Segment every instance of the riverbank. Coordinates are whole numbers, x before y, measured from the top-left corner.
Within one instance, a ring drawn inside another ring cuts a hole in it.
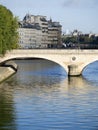
[[[0,84],[2,82],[11,76],[15,73],[16,73],[17,69],[17,66],[14,62],[10,61],[12,62],[8,62],[5,64],[3,65],[5,66],[1,66],[0,69]]]

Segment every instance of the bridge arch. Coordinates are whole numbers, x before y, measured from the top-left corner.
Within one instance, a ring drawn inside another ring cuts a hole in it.
[[[1,64],[11,60],[13,60],[20,59],[18,60],[25,59],[42,59],[48,61],[50,61],[59,65],[64,69],[66,73],[68,73],[68,69],[67,65],[66,65],[62,62],[57,61],[59,60],[55,60],[55,59],[50,57],[50,59],[48,56],[48,58],[45,56],[16,56],[12,55],[14,56],[6,57],[0,62]]]
[[[91,64],[97,61],[98,61],[98,59],[94,59],[90,61],[89,61],[82,66],[82,71],[81,71],[82,73],[85,69],[86,68]]]

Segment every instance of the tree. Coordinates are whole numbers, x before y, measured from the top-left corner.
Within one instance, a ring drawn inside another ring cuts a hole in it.
[[[11,11],[2,5],[0,5],[0,54],[5,54],[7,50],[11,50],[17,48],[18,46],[18,37],[19,39],[17,28],[18,30],[18,22],[17,17],[14,17]]]

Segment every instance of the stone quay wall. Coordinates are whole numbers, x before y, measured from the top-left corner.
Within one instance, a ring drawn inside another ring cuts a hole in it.
[[[15,73],[16,73],[17,69],[17,65],[12,61],[7,63],[6,63],[2,66],[0,66],[0,83],[7,79]]]

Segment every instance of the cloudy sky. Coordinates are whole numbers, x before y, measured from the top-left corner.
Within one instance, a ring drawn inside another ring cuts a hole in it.
[[[98,0],[0,0],[0,4],[4,5],[5,6],[12,11],[15,16],[19,16],[20,20],[22,20],[25,15],[25,14],[29,13],[33,15],[42,15],[47,16],[47,20],[48,19],[52,18],[53,21],[58,21],[61,23],[63,31],[65,32],[67,30],[73,31],[75,29],[79,29],[77,30],[84,32],[82,33],[87,33],[91,32],[94,33],[98,33],[98,17],[97,19],[98,13]]]

